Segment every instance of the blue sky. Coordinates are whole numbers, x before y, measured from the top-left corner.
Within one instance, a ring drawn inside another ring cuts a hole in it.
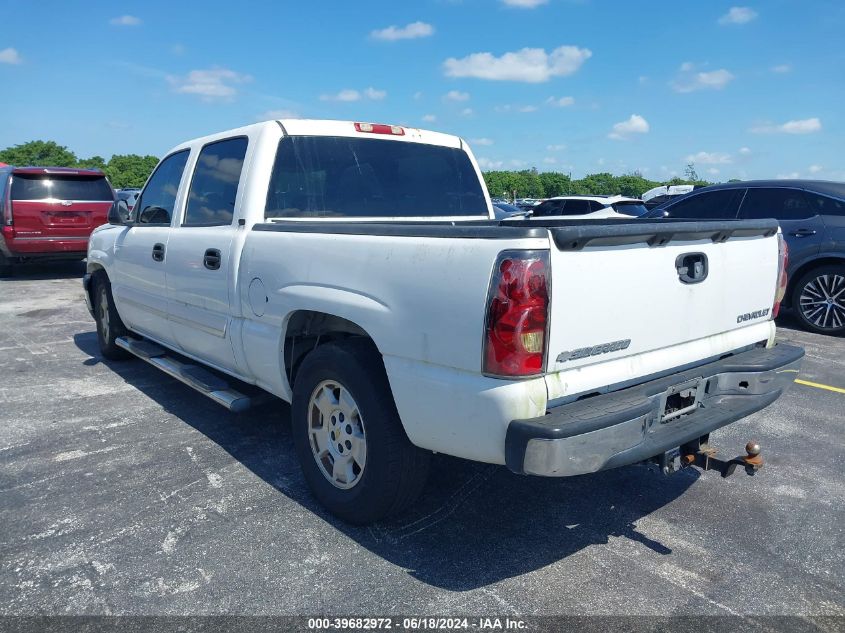
[[[470,141],[483,168],[526,168],[570,172],[576,177],[604,170],[619,174],[637,169],[653,180],[669,179],[693,159],[700,176],[713,180],[788,176],[845,179],[845,123],[845,3],[835,0],[770,0],[751,3],[570,0],[477,0],[253,2],[128,1],[23,3],[0,0],[0,86],[0,148],[38,138],[66,144],[80,156],[163,152],[183,140],[268,118],[295,116],[397,123],[459,134]]]

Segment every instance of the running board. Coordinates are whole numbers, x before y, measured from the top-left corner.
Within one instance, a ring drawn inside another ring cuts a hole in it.
[[[168,350],[156,344],[146,340],[127,337],[120,337],[115,340],[115,344],[173,377],[225,407],[232,412],[239,413],[249,409],[254,402],[251,398],[231,388],[225,380],[216,374],[198,365],[182,362],[173,357]]]

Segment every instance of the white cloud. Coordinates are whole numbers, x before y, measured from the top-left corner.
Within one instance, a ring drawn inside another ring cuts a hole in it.
[[[364,96],[371,100],[381,100],[385,98],[387,94],[385,90],[378,90],[372,87],[369,87],[364,90]]]
[[[470,94],[466,92],[461,92],[457,90],[452,90],[443,96],[443,101],[452,101],[461,102],[466,101],[470,99]]]
[[[771,72],[781,74],[789,73],[792,69],[792,64],[781,64],[779,65],[775,65],[770,68]]]
[[[432,114],[427,114],[422,117],[423,122],[435,122],[437,119],[436,115]]]
[[[206,101],[221,100],[230,100],[237,95],[237,85],[251,82],[253,77],[225,68],[212,68],[210,69],[190,71],[187,76],[183,77],[168,76],[167,79],[175,92],[179,93],[196,95]]]
[[[750,155],[752,152],[750,148],[746,147],[742,147],[737,151],[742,155]]]
[[[683,93],[687,93],[704,89],[720,90],[724,88],[735,78],[733,74],[725,69],[720,69],[709,71],[694,72],[695,66],[689,62],[684,62],[680,68],[681,74],[671,85],[676,92]]]
[[[731,155],[726,153],[699,151],[697,154],[691,154],[686,157],[686,162],[693,162],[699,164],[729,164],[733,162]]]
[[[418,100],[422,98],[423,96],[423,92],[419,91],[418,91],[414,93],[413,98],[414,100]]]
[[[426,37],[433,35],[434,31],[434,27],[430,24],[420,21],[410,23],[403,27],[399,27],[392,25],[386,28],[372,31],[370,35],[372,38],[387,41],[393,41]]]
[[[461,112],[462,117],[463,116],[470,116],[474,114],[474,112],[472,108],[464,108]]]
[[[542,48],[524,48],[518,51],[505,53],[499,58],[488,52],[475,53],[460,59],[450,58],[443,63],[445,75],[452,77],[471,77],[490,80],[506,80],[533,83],[546,82],[553,77],[570,75],[576,72],[592,54],[590,50],[573,46],[561,46],[548,53]]]
[[[122,26],[137,26],[142,24],[142,20],[136,16],[128,15],[123,15],[111,19],[110,22],[111,25]]]
[[[643,134],[648,132],[650,127],[647,121],[641,116],[637,114],[632,114],[627,120],[614,124],[612,131],[607,137],[615,140],[627,140],[633,134]]]
[[[22,63],[23,60],[17,50],[13,48],[7,48],[0,51],[0,63],[12,64],[14,65]]]
[[[272,110],[266,111],[258,115],[256,119],[260,121],[276,120],[281,119],[298,118],[299,114],[293,110],[285,109],[281,109],[277,110]]]
[[[537,111],[539,109],[535,106],[531,105],[524,105],[520,106],[507,104],[505,105],[495,106],[494,111],[501,113],[515,112],[524,113],[528,113]]]
[[[544,164],[548,164],[550,165],[555,164],[558,162],[556,157],[550,156],[548,156],[543,158],[543,162]]]
[[[767,124],[754,127],[750,129],[750,132],[759,134],[776,133],[799,134],[805,134],[817,132],[823,128],[820,119],[816,117],[800,120],[791,120],[779,125],[775,124]]]
[[[758,17],[758,13],[749,7],[731,7],[728,12],[720,17],[718,23],[724,25],[739,25],[748,23]]]
[[[559,98],[555,97],[549,97],[546,101],[547,104],[558,107],[567,107],[573,105],[575,101],[574,97],[568,96]]]
[[[503,162],[499,160],[493,160],[483,157],[479,157],[477,160],[479,167],[483,170],[499,169],[503,166]]]
[[[475,139],[471,139],[470,142],[472,145],[481,146],[490,146],[494,144],[494,140],[487,138],[477,138]]]
[[[823,166],[815,164],[810,166],[809,165],[808,172],[812,174],[816,174],[822,171],[823,171]]]
[[[778,179],[796,179],[800,178],[800,173],[796,171],[791,172],[779,174],[775,177]]]
[[[535,8],[544,4],[548,4],[548,0],[501,0],[505,5],[510,7],[530,9]]]
[[[559,151],[563,151],[568,147],[564,144],[553,144],[551,145],[547,145],[546,150],[552,152]]]
[[[324,94],[319,97],[321,101],[355,102],[363,99],[378,100],[384,99],[387,93],[383,90],[379,90],[369,87],[362,91],[354,89],[344,89],[334,94]]]
[[[716,168],[709,168],[708,170],[707,168],[707,173],[714,176],[719,174],[720,172],[720,170]]]

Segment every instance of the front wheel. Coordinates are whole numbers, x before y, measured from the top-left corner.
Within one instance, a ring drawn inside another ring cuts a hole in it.
[[[408,507],[420,493],[427,477],[430,454],[411,444],[404,431],[391,394],[381,357],[371,343],[362,339],[322,345],[307,356],[299,369],[294,385],[292,407],[292,432],[295,446],[305,479],[314,496],[332,513],[351,524],[366,524],[400,512]]]
[[[793,291],[792,304],[798,318],[806,330],[822,334],[845,334],[845,266],[830,265],[820,267],[810,271],[797,280]]]
[[[114,305],[109,281],[105,274],[99,272],[94,278],[94,309],[99,348],[103,357],[110,360],[122,360],[132,357],[130,353],[116,344],[116,339],[126,335],[128,331],[120,318]]]

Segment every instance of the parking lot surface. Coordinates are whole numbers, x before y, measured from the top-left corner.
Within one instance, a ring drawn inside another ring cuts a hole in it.
[[[767,466],[753,478],[740,472],[728,479],[688,469],[669,478],[640,466],[555,481],[516,476],[503,468],[437,456],[423,498],[411,512],[387,523],[361,528],[345,526],[323,511],[307,492],[290,439],[288,406],[278,401],[236,416],[141,361],[105,362],[99,357],[93,323],[83,304],[80,267],[58,265],[31,269],[0,286],[0,614],[500,614],[666,614],[845,615],[845,439],[845,393],[797,384],[771,407],[714,434],[713,442],[725,456],[738,455],[748,438],[760,441]],[[802,380],[845,388],[845,339],[818,336],[792,329],[786,318],[779,336],[807,349]]]

